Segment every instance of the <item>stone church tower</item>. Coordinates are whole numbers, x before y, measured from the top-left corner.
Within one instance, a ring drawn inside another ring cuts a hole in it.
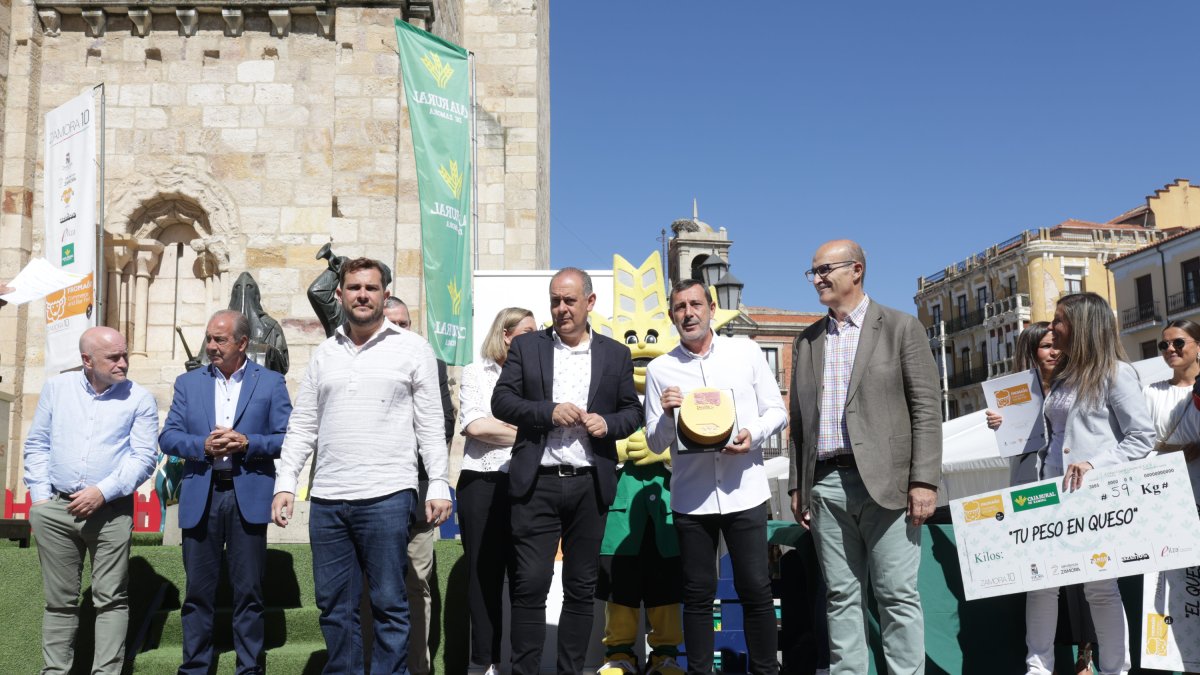
[[[33,257],[42,255],[42,123],[45,112],[102,82],[106,104],[103,248],[106,265],[105,324],[119,328],[129,339],[132,379],[150,388],[164,412],[185,357],[175,326],[181,328],[193,351],[200,350],[206,316],[229,303],[230,287],[241,272],[250,272],[260,284],[263,307],[282,324],[291,353],[290,386],[294,389],[304,372],[311,349],[325,337],[303,291],[326,265],[313,257],[331,239],[338,255],[377,257],[397,272],[392,291],[410,303],[420,323],[422,259],[415,166],[392,20],[400,17],[475,52],[479,269],[545,268],[549,263],[549,19],[546,0],[409,0],[327,3],[307,0],[190,3],[57,0],[0,0],[0,190],[0,279],[10,279]],[[44,380],[42,303],[0,309],[0,469],[6,488],[23,495],[19,467],[22,442]]]

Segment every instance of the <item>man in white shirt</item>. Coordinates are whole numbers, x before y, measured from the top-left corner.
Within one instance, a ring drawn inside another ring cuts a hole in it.
[[[374,630],[371,672],[407,673],[409,614],[404,578],[410,509],[416,508],[418,451],[430,478],[424,510],[429,523],[441,524],[451,514],[446,451],[436,363],[431,347],[422,337],[393,325],[383,317],[383,267],[378,261],[359,257],[342,265],[337,295],[345,312],[345,323],[314,351],[297,396],[284,441],[272,508],[274,523],[285,528],[293,507],[298,475],[310,455],[317,450],[311,495],[310,530],[316,597],[328,653],[326,672],[359,672],[363,670],[358,612],[364,572],[370,598]]]
[[[715,335],[710,326],[715,305],[701,282],[687,278],[673,285],[670,300],[671,315],[682,342],[672,351],[653,360],[647,368],[645,405],[647,437],[650,448],[670,447],[672,454],[672,505],[683,570],[684,638],[689,672],[711,672],[713,649],[712,607],[716,585],[715,558],[719,536],[723,534],[731,558],[735,587],[743,606],[750,673],[778,673],[777,632],[767,557],[766,525],[770,495],[761,448],[764,441],[787,426],[787,414],[777,383],[758,344],[748,339],[736,339]],[[681,406],[686,393],[700,387],[732,390],[737,425],[723,448],[712,452],[680,453],[673,410]]]

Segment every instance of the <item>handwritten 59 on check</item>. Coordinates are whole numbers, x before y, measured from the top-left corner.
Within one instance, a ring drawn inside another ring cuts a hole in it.
[[[976,599],[1096,580],[1200,565],[1200,521],[1182,453],[1173,453],[1086,473],[1084,487],[1072,493],[1063,490],[1061,477],[951,501],[950,505],[966,599]]]

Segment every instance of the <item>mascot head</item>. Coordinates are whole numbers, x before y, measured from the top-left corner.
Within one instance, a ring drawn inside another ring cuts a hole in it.
[[[652,359],[668,352],[680,342],[671,318],[660,255],[655,251],[639,267],[635,267],[620,255],[614,255],[613,270],[613,316],[608,319],[591,312],[589,320],[594,330],[626,344],[632,353],[635,383],[640,394],[645,392],[645,369]],[[716,331],[737,316],[738,311],[718,308],[713,316],[712,327]],[[710,296],[716,298],[710,288]]]

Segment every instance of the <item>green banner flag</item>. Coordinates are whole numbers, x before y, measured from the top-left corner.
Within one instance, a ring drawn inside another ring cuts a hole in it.
[[[471,203],[470,89],[467,50],[400,20],[395,19],[403,82],[407,100],[418,179],[426,302],[427,335],[436,355],[450,365],[465,365],[471,361],[472,270],[470,253]]]

